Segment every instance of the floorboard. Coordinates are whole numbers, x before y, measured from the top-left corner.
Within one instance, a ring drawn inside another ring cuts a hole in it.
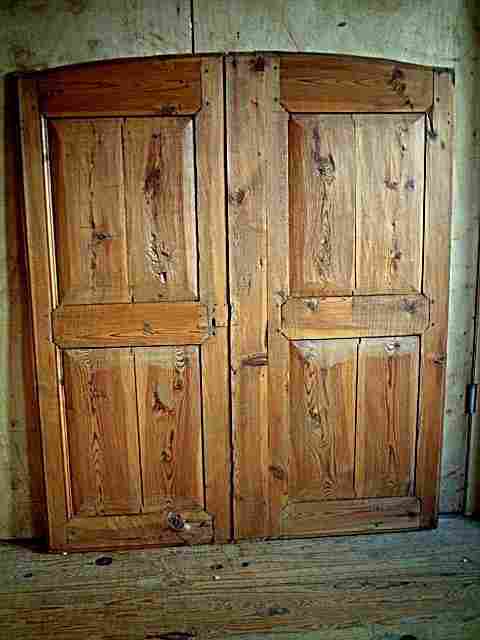
[[[123,552],[49,555],[31,546],[0,542],[0,639],[9,639],[132,640],[172,640],[224,638],[274,640],[480,640],[480,522],[459,518],[446,518],[435,531],[288,541],[268,541],[224,545]]]

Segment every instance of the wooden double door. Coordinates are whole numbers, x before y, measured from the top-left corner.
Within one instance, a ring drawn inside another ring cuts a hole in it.
[[[101,63],[23,76],[19,79],[26,221],[51,548],[78,549],[197,543],[256,537],[300,536],[427,527],[435,525],[446,353],[453,116],[451,74],[419,67],[362,59],[298,55],[240,55],[152,59]]]

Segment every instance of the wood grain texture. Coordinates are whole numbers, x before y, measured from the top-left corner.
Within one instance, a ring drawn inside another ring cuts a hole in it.
[[[227,279],[225,193],[225,154],[223,57],[202,58],[202,108],[195,120],[195,140],[197,183],[199,278],[200,299],[207,307],[212,334],[202,347],[202,387],[204,438],[205,490],[206,510],[215,516],[215,541],[220,542],[230,540],[232,536],[232,467],[231,454],[229,366],[227,287]]]
[[[137,395],[143,499],[143,510],[147,512],[165,509],[165,503],[171,503],[170,511],[178,511],[178,503],[188,503],[196,507],[203,506],[202,418],[201,409],[199,348],[194,346],[188,347],[140,348],[134,349],[136,390]]]
[[[62,526],[66,519],[67,497],[65,484],[60,481],[64,473],[64,434],[60,426],[60,407],[57,389],[58,375],[56,349],[52,341],[52,331],[50,314],[57,302],[51,287],[51,257],[49,253],[48,226],[43,168],[43,157],[41,125],[38,103],[36,80],[21,77],[18,82],[21,130],[25,220],[27,236],[35,354],[36,382],[38,386],[43,458],[45,475],[48,521],[49,544],[55,549],[64,543],[64,532]]]
[[[227,300],[226,227],[225,202],[225,130],[223,64],[223,56],[202,58],[201,72],[202,76],[202,107],[195,119],[195,140],[197,183],[199,284],[202,302],[208,305],[209,311],[215,318],[216,327],[224,326],[228,323]]]
[[[51,157],[57,259],[60,302],[67,304],[118,303],[129,301],[124,184],[121,119],[79,120],[49,120],[49,142]]]
[[[191,119],[140,118],[126,120],[125,129],[126,199],[128,225],[130,282],[132,301],[143,302],[166,300],[184,301],[197,299],[197,259],[193,135],[193,124]]]
[[[417,494],[422,501],[422,526],[435,526],[438,516],[439,467],[441,456],[444,409],[445,379],[448,319],[450,236],[453,193],[452,181],[454,137],[454,91],[451,73],[446,72],[434,72],[435,100],[427,134],[425,217],[425,236],[423,290],[432,302],[431,313],[431,324],[422,342],[421,376],[423,387],[417,456],[418,471],[416,480]]]
[[[274,98],[272,59],[261,56],[233,56],[226,59],[227,127],[227,159],[229,190],[228,197],[229,249],[230,266],[232,420],[234,456],[234,517],[236,538],[266,535],[269,531],[268,480],[268,399],[267,346],[266,342],[268,302],[267,269],[267,223],[266,212],[269,202],[266,187],[266,176],[271,152],[270,119]]]
[[[170,510],[163,513],[113,516],[93,518],[79,517],[72,518],[67,524],[66,529],[67,540],[70,550],[83,551],[95,548],[98,549],[115,547],[120,548],[158,546],[167,545],[172,546],[210,543],[213,539],[213,522],[211,516],[200,509],[182,509],[176,514],[182,518],[184,525],[182,529],[177,531],[169,526],[169,520]]]
[[[73,514],[87,516],[135,513],[140,511],[142,499],[141,492],[137,417],[133,352],[129,349],[101,350],[96,349],[66,350],[63,354],[64,386],[70,467],[69,480],[71,484]]]
[[[201,348],[205,489],[206,510],[214,516],[215,542],[231,540],[232,531],[231,441],[229,397],[229,365],[226,246],[225,183],[225,157],[223,57],[202,58],[201,70],[202,84],[202,107],[195,119],[195,138],[197,186],[199,278],[200,299],[207,305],[212,334]]]
[[[354,476],[357,360],[358,340],[298,341],[290,343],[290,385],[291,423],[290,438],[291,444],[288,493],[289,499],[314,500],[324,500],[354,498]],[[291,534],[295,532],[292,524]]]
[[[155,303],[65,306],[58,307],[53,314],[54,340],[56,344],[64,348],[83,347],[104,347],[113,346],[201,344],[209,336],[206,306],[199,303],[185,303]]]
[[[425,137],[425,116],[420,114],[399,116],[373,115],[355,116],[357,177],[356,182],[356,201],[357,207],[356,226],[357,246],[356,269],[356,292],[364,293],[408,292],[421,290],[423,221]]]
[[[229,351],[228,328],[219,326],[216,331],[216,335],[201,346],[202,370],[202,384],[203,418],[204,431],[203,435],[205,479],[205,492],[206,510],[214,516],[216,542],[225,542],[232,539],[232,459],[230,421],[229,384]]]
[[[402,112],[425,111],[431,107],[433,100],[432,70],[425,67],[359,57],[319,55],[282,55],[281,60],[281,103],[289,112]]]
[[[341,297],[311,298],[292,298],[286,301],[282,309],[283,320],[282,331],[290,339],[305,339],[336,338],[422,334],[429,325],[429,303],[427,298],[421,294],[395,295],[384,296],[380,295]]]
[[[107,633],[110,640],[125,640],[127,624],[129,640],[145,640],[145,636],[195,636],[200,640],[234,637],[243,640],[370,640],[398,640],[409,635],[422,640],[477,640],[480,627],[480,523],[460,518],[444,518],[438,530],[374,535],[251,542],[228,546],[218,545],[108,553],[113,562],[108,566],[98,566],[99,552],[63,555],[39,553],[25,545],[0,544],[0,555],[3,572],[0,603],[0,635],[25,640],[50,640],[54,637],[84,640],[85,636],[98,640]]]
[[[162,59],[152,58],[145,60],[130,60],[102,62],[83,66],[61,68],[45,72],[39,78],[39,95],[41,112],[50,117],[109,115],[188,115],[198,111],[201,104],[200,60],[192,58]]]
[[[418,528],[420,524],[420,501],[414,497],[404,498],[387,498],[329,501],[321,502],[295,501],[288,505],[282,515],[282,534],[287,535],[304,536],[375,531],[410,529]]]
[[[290,231],[290,280],[292,295],[298,296],[336,294],[351,294],[355,286],[355,177],[354,128],[352,116],[323,115],[307,116],[295,115],[290,118],[288,144]]]
[[[268,394],[269,414],[268,418],[269,440],[268,487],[270,528],[271,536],[280,535],[280,521],[281,511],[288,497],[288,473],[290,449],[289,364],[289,344],[281,332],[281,315],[282,303],[289,294],[288,160],[288,114],[282,110],[271,112],[271,152],[267,167],[266,183],[267,193],[268,307]],[[276,93],[279,81],[279,65],[275,63],[273,81]]]
[[[418,382],[420,346],[418,337],[381,338],[361,339],[359,349],[355,475],[355,493],[360,498],[407,496],[413,491],[414,458],[417,423]]]

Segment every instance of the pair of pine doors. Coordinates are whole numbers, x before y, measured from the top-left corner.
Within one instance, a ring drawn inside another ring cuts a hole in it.
[[[56,550],[201,543],[260,537],[302,536],[429,527],[435,525],[446,343],[453,117],[450,73],[376,60],[302,55],[237,55],[136,60],[100,63],[22,76],[19,81],[26,224],[48,509],[50,547]]]

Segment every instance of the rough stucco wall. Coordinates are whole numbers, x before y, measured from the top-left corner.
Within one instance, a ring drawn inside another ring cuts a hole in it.
[[[480,20],[474,21],[475,0],[201,0],[193,0],[193,17],[187,0],[0,0],[0,76],[16,70],[42,68],[106,58],[192,52],[192,16],[194,22],[194,52],[269,50],[332,52],[388,58],[428,65],[455,67],[457,80],[456,103],[457,113],[456,200],[453,217],[450,339],[447,371],[448,385],[441,504],[443,511],[460,511],[463,505],[468,426],[464,413],[464,390],[471,371],[474,305],[478,242],[478,215],[480,164],[480,134],[478,40]],[[0,537],[25,536],[42,532],[43,497],[41,487],[38,427],[35,420],[35,405],[31,393],[28,318],[25,301],[25,273],[15,217],[17,181],[14,148],[15,103],[12,88],[0,77],[0,357],[5,364],[0,379]]]

